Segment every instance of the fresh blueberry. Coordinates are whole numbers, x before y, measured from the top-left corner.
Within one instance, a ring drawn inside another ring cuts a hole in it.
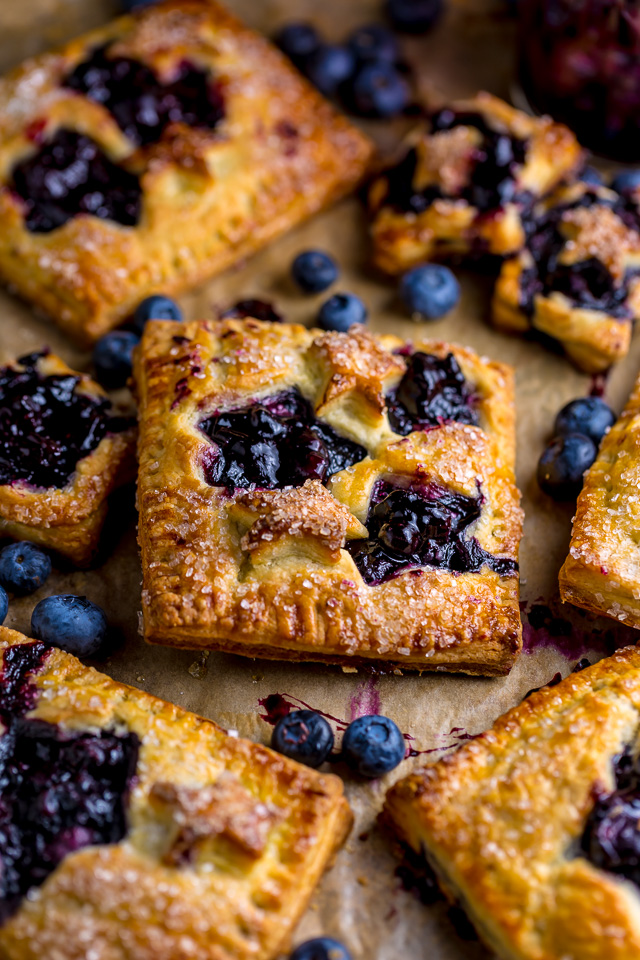
[[[444,0],[386,0],[385,11],[395,29],[401,32],[413,34],[425,33],[433,27],[442,14],[444,7]]]
[[[369,778],[376,778],[394,769],[405,758],[406,746],[403,736],[396,724],[389,717],[378,715],[371,715],[358,718],[348,726],[343,738],[342,749],[343,758],[349,766],[362,776]]]
[[[145,299],[138,304],[133,316],[133,326],[141,337],[146,323],[150,320],[171,320],[181,322],[184,318],[181,310],[177,303],[164,295],[154,295]]]
[[[595,168],[587,165],[579,179],[585,183],[595,185],[602,185],[604,181],[600,172]]]
[[[306,293],[318,293],[323,291],[333,284],[338,276],[338,268],[332,257],[321,251],[310,250],[300,253],[294,260],[292,266],[292,276],[299,287]]]
[[[316,29],[312,24],[305,22],[292,22],[284,26],[275,36],[275,42],[285,55],[298,65],[303,64],[320,46],[320,38]]]
[[[93,354],[93,361],[97,380],[104,387],[108,389],[117,389],[125,386],[132,372],[132,362],[133,352],[139,341],[139,337],[131,331],[119,330],[108,333],[96,343]]]
[[[360,27],[352,32],[348,40],[348,44],[356,59],[360,63],[373,61],[377,62],[384,61],[392,64],[397,62],[400,56],[398,43],[394,34],[381,24],[374,23]]]
[[[9,604],[8,597],[7,593],[3,587],[0,587],[0,624],[4,623],[8,612],[8,608]]]
[[[8,545],[0,551],[0,582],[1,586],[17,595],[27,595],[32,593],[44,584],[50,575],[52,567],[50,557],[45,552],[35,545],[27,541],[22,541]]]
[[[407,81],[394,65],[383,61],[365,64],[355,75],[346,98],[349,106],[356,113],[364,117],[386,119],[396,116],[403,112],[410,102],[410,90]]]
[[[321,937],[309,940],[299,945],[290,956],[290,960],[352,960],[351,955],[344,945],[334,939],[326,937]]]
[[[579,433],[575,433],[553,438],[539,459],[537,471],[538,484],[543,491],[554,499],[560,501],[576,499],[582,487],[584,473],[596,459],[597,449],[592,439]]]
[[[332,331],[347,332],[353,324],[365,324],[367,317],[367,309],[360,298],[350,293],[339,293],[334,295],[322,304],[318,316],[318,321],[321,328]]]
[[[587,436],[597,445],[608,430],[615,422],[616,418],[614,413],[608,405],[599,397],[583,397],[570,402],[561,409],[556,418],[555,425],[555,434],[561,436],[577,433]]]
[[[340,45],[322,44],[314,53],[309,56],[304,65],[304,72],[307,77],[322,94],[328,97],[334,96],[340,85],[353,74],[355,67],[355,58],[352,52],[348,47]]]
[[[281,718],[274,728],[271,743],[273,749],[290,758],[313,768],[319,767],[327,758],[333,749],[334,739],[331,727],[323,717],[311,710],[296,710]]]
[[[400,296],[409,312],[423,319],[434,320],[441,318],[455,307],[460,297],[460,285],[451,270],[445,266],[434,264],[425,264],[414,267],[403,276],[400,286]]]
[[[619,173],[613,180],[611,184],[612,189],[620,193],[630,193],[640,187],[640,169],[636,169],[638,170]]]
[[[36,605],[32,613],[31,624],[31,636],[45,643],[56,646],[76,656],[89,657],[97,653],[104,640],[107,629],[107,619],[103,609],[83,596],[65,595],[53,595],[42,600]]]

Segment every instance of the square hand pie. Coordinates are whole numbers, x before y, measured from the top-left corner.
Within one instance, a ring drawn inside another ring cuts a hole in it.
[[[460,902],[488,946],[503,960],[636,960],[640,954],[640,919],[638,908],[640,877],[640,742],[638,720],[640,705],[640,651],[629,647],[555,686],[544,688],[498,719],[494,727],[445,759],[398,782],[387,794],[384,818],[411,850],[429,862],[447,895]]]
[[[338,777],[319,774],[251,742],[231,737],[215,724],[83,666],[75,657],[0,627],[2,666],[0,709],[2,751],[0,789],[0,954],[4,960],[201,960],[270,960],[285,951],[292,931],[315,886],[350,827],[351,817]]]
[[[0,81],[0,276],[49,313],[69,335],[89,343],[119,323],[146,294],[178,292],[224,269],[351,190],[363,176],[373,150],[369,141],[336,112],[267,40],[244,27],[213,0],[170,0],[122,17],[52,53],[35,57]]]
[[[425,125],[415,130],[407,142],[405,155],[396,167],[383,173],[372,185],[369,197],[373,218],[372,232],[375,264],[384,271],[395,275],[437,255],[474,254],[512,255],[521,249],[525,240],[523,217],[535,202],[578,168],[582,161],[582,152],[572,132],[546,117],[532,118],[487,93],[479,93],[475,98],[454,103],[436,112]]]
[[[534,208],[527,244],[517,257],[504,263],[495,289],[493,304],[493,322],[502,330],[518,332],[534,329],[559,341],[576,365],[587,372],[597,372],[605,370],[628,353],[633,323],[640,315],[640,237],[637,212],[616,193],[606,188],[580,182],[561,188]]]
[[[408,668],[450,670],[492,675],[508,672],[521,646],[517,566],[521,518],[514,478],[513,378],[510,369],[444,343],[405,343],[394,337],[373,337],[359,325],[344,334],[252,319],[182,324],[158,320],[147,325],[134,369],[140,406],[139,537],[142,552],[144,633],[147,641],[189,648],[218,649],[254,657],[346,663],[385,662]]]
[[[86,565],[96,552],[108,507],[108,496],[117,486],[134,479],[136,427],[134,418],[117,416],[102,388],[87,376],[73,371],[58,357],[45,351],[23,357],[0,369],[0,535],[29,540],[60,553],[77,565]]]
[[[579,495],[573,525],[569,554],[560,572],[559,578],[561,598],[597,614],[605,615],[636,628],[640,628],[640,546],[638,540],[640,525],[640,375],[626,405],[618,420],[602,440],[596,461],[586,473],[582,490]]]

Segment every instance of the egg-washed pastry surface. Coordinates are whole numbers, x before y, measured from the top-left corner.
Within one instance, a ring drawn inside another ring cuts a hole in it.
[[[96,553],[107,512],[109,495],[117,486],[134,479],[136,426],[134,417],[118,415],[102,388],[87,376],[71,370],[60,358],[45,350],[24,356],[0,369],[0,534],[22,540],[29,540],[60,553],[77,565],[86,565]]]
[[[604,371],[627,354],[630,343],[633,323],[640,315],[640,239],[638,214],[635,206],[610,189],[580,182],[561,188],[534,208],[529,221],[527,245],[518,256],[503,263],[493,298],[493,321],[500,329],[514,332],[537,331],[558,341],[578,368],[592,373]]]
[[[0,627],[2,661],[0,762],[0,955],[6,960],[201,960],[270,960],[288,949],[290,934],[322,873],[349,830],[351,817],[338,777],[318,774],[257,744],[230,736],[215,724],[83,666],[75,657]]]
[[[498,720],[494,727],[445,759],[398,782],[387,795],[384,818],[415,855],[425,857],[447,895],[460,903],[491,950],[502,960],[633,960],[640,955],[639,889],[640,879],[640,735],[640,651],[632,646],[597,664],[533,695]]]
[[[521,516],[515,484],[513,383],[510,369],[443,342],[406,344],[395,337],[375,337],[357,326],[347,334],[308,329],[292,324],[230,319],[179,324],[158,320],[147,325],[134,370],[140,408],[139,537],[142,552],[144,637],[150,642],[292,660],[321,660],[341,663],[390,662],[400,667],[500,674],[508,671],[521,647],[517,563]]]
[[[369,190],[369,203],[373,218],[372,229],[374,263],[385,272],[396,274],[433,257],[463,254],[509,256],[518,252],[525,243],[525,219],[533,204],[579,168],[583,154],[573,134],[565,126],[552,122],[549,117],[532,118],[489,94],[481,93],[472,99],[455,102],[437,111],[409,136],[402,160],[375,180]]]
[[[115,20],[56,51],[30,59],[0,81],[0,276],[57,320],[64,330],[81,342],[91,342],[119,323],[150,292],[176,293],[231,265],[306,217],[353,189],[364,173],[372,152],[371,144],[313,89],[267,40],[242,25],[213,0],[168,0]]]

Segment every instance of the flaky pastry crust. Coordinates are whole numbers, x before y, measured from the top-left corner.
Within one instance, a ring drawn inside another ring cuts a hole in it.
[[[267,40],[242,25],[214,0],[167,0],[116,20],[73,41],[57,51],[30,59],[0,82],[0,274],[23,295],[47,311],[69,335],[84,343],[93,341],[126,317],[143,297],[154,292],[177,293],[236,263],[297,223],[351,191],[362,178],[373,151],[370,142],[328,104]],[[9,187],[13,166],[33,154],[62,127],[91,136],[114,163],[123,164],[142,179],[142,214],[137,227],[127,227],[89,215],[76,216],[50,233],[31,233],[26,229],[20,199]],[[221,87],[225,108],[224,119],[211,131],[174,122],[158,142],[137,150],[105,107],[61,85],[64,78],[94,50],[110,43],[113,54],[137,59],[168,79],[187,60],[210,72]]]
[[[640,651],[630,646],[594,666],[534,694],[499,719],[493,727],[445,759],[400,781],[387,794],[384,817],[401,840],[419,855],[424,855],[436,872],[446,894],[460,902],[491,949],[504,960],[634,960],[640,954],[639,890],[631,883],[595,867],[578,849],[582,833],[597,796],[615,790],[613,760],[630,745],[637,750],[640,703]]]
[[[394,477],[438,483],[475,497],[480,482],[484,499],[480,518],[470,532],[491,554],[516,560],[522,520],[514,478],[513,375],[508,367],[482,359],[467,349],[438,342],[414,343],[412,347],[443,357],[452,352],[477,397],[480,427],[451,422],[402,437],[391,430],[383,396],[399,382],[406,368],[402,340],[353,328],[350,334],[326,333],[296,325],[229,320],[177,324],[161,320],[147,325],[134,370],[140,409],[139,538],[142,557],[144,635],[148,642],[193,648],[220,649],[253,657],[325,661],[355,665],[374,662],[421,670],[450,670],[496,675],[509,671],[521,645],[517,576],[500,576],[484,565],[478,573],[415,567],[380,585],[367,586],[345,546],[346,540],[364,536],[372,488],[380,478]],[[367,457],[332,476],[324,488],[318,481],[276,491],[251,491],[211,486],[203,479],[203,457],[212,444],[196,425],[208,412],[241,407],[254,400],[295,386],[312,403],[315,413],[343,436],[365,446]]]
[[[0,930],[0,952],[5,960],[87,960],[89,953],[94,960],[270,960],[287,950],[291,931],[304,909],[315,886],[351,826],[351,815],[338,777],[319,774],[257,744],[230,736],[215,724],[83,666],[77,659],[52,647],[39,671],[31,675],[39,696],[28,717],[60,725],[69,732],[106,730],[137,735],[141,746],[129,801],[127,834],[120,843],[87,847],[67,855],[39,888],[34,888]],[[11,630],[0,628],[0,649],[33,642]]]
[[[117,487],[134,480],[136,468],[135,454],[137,429],[133,420],[132,425],[121,432],[107,434],[93,451],[78,461],[76,470],[64,488],[37,488],[23,481],[0,485],[0,534],[19,540],[28,540],[55,551],[68,559],[76,566],[85,566],[91,562],[99,547],[101,533],[108,511],[108,498]],[[80,378],[76,391],[100,397],[106,396],[104,390],[88,376],[74,371],[55,354],[47,353],[38,358],[37,369],[42,375],[67,374]],[[10,365],[19,371],[21,364],[17,361]]]

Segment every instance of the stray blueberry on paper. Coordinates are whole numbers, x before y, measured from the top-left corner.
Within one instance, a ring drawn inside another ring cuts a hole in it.
[[[347,765],[363,777],[376,778],[394,769],[405,758],[406,746],[403,735],[395,723],[390,718],[380,715],[370,715],[358,718],[349,725],[344,735],[342,745],[342,755]]]
[[[616,418],[614,413],[605,401],[598,397],[583,397],[570,402],[561,409],[556,418],[555,425],[555,434],[561,436],[565,436],[571,433],[578,433],[588,437],[597,445],[615,422]]]
[[[118,330],[109,333],[104,336],[96,343],[93,354],[93,361],[97,381],[106,389],[119,389],[125,386],[132,373],[133,352],[139,341],[139,337],[131,331],[123,330]]]
[[[584,472],[596,461],[597,449],[592,439],[580,433],[571,433],[553,439],[540,457],[537,470],[537,477],[540,488],[553,499],[560,501],[568,501],[576,498],[582,488]]]
[[[305,709],[293,711],[279,720],[274,729],[271,742],[272,748],[287,757],[313,768],[319,767],[327,758],[333,749],[334,741],[333,732],[327,720],[312,710]]]
[[[451,311],[460,300],[460,285],[451,270],[445,266],[437,264],[422,264],[411,269],[403,276],[400,286],[400,296],[410,314],[420,319],[433,320],[439,319]]]
[[[332,938],[326,937],[319,937],[305,942],[299,945],[290,956],[290,960],[352,960],[351,955],[344,945]]]
[[[161,295],[153,295],[142,300],[138,305],[134,313],[132,322],[135,330],[141,337],[145,326],[149,320],[171,320],[181,322],[184,318],[181,310],[177,303],[168,297]]]
[[[50,575],[52,567],[51,560],[48,554],[32,543],[27,541],[20,541],[4,547],[0,552],[0,583],[4,589],[9,591],[18,596],[28,595],[34,592],[44,584]]]
[[[291,269],[293,279],[303,292],[313,294],[321,292],[328,288],[337,280],[339,273],[335,260],[328,254],[319,250],[309,250],[298,254],[294,260]]]
[[[105,638],[108,624],[104,610],[83,596],[67,595],[53,595],[40,601],[33,610],[31,621],[31,634],[34,638],[52,646],[56,646],[78,657],[92,657],[98,652]]]
[[[365,324],[367,317],[367,310],[361,299],[354,294],[346,293],[339,293],[334,295],[321,306],[318,316],[318,322],[321,328],[330,331],[347,332],[353,324]]]

